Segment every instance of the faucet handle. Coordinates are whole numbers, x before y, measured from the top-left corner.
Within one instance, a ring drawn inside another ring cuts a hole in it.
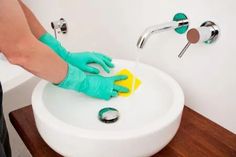
[[[185,46],[181,52],[178,56],[180,58],[182,57],[187,50],[191,44],[195,44],[200,42],[203,41],[208,40],[210,35],[211,35],[211,32],[206,32],[209,31],[206,27],[201,27],[197,29],[196,28],[190,29],[187,34],[187,38],[188,42]]]
[[[68,28],[66,20],[64,18],[60,18],[60,19],[56,21],[52,21],[51,24],[51,26],[54,31],[55,38],[57,39],[57,33],[61,33],[66,34],[68,32]]]
[[[210,21],[209,21],[202,23],[201,27],[197,28],[190,29],[187,34],[187,38],[188,42],[185,46],[181,52],[178,56],[180,58],[182,57],[191,44],[195,44],[198,43],[203,42],[207,44],[210,44],[216,41],[217,37],[218,39],[219,31],[218,26],[214,23]]]
[[[191,44],[192,43],[188,42],[179,54],[178,57],[181,58],[182,58],[182,57],[185,53],[187,49],[188,49]]]

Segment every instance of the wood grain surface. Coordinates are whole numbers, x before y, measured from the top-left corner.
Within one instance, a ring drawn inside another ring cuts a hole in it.
[[[164,148],[160,152],[152,157],[236,157],[236,135],[232,133],[197,113],[185,106],[183,113],[183,115],[180,127],[176,135],[172,141]],[[11,122],[29,150],[33,157],[62,157],[50,148],[43,140],[40,136],[37,130],[34,119],[32,110],[32,106],[28,106],[12,112],[9,115]]]

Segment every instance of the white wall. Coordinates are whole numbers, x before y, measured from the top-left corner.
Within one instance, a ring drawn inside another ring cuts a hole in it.
[[[103,52],[116,58],[135,59],[136,43],[140,34],[146,27],[171,20],[177,11],[186,13],[191,21],[191,27],[197,27],[207,20],[211,20],[217,23],[221,30],[221,35],[217,43],[212,45],[200,44],[191,46],[182,60],[178,59],[177,56],[186,43],[186,39],[185,35],[179,35],[172,31],[153,36],[147,44],[143,52],[142,62],[153,65],[170,74],[180,83],[185,93],[186,99],[186,105],[206,116],[226,128],[236,133],[236,60],[236,48],[235,39],[236,33],[235,26],[236,0],[230,0],[221,1],[211,0],[199,0],[195,1],[183,0],[179,1],[167,0],[101,0],[97,1],[93,0],[72,0],[68,1],[62,0],[42,0],[38,1],[32,0],[25,0],[49,31],[50,29],[50,21],[58,19],[63,16],[68,22],[69,26],[69,33],[61,39],[67,48],[74,51],[93,50]]]

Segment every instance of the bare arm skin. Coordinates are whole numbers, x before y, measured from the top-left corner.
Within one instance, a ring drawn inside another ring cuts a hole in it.
[[[32,24],[30,28],[28,24],[22,9],[17,0],[0,0],[0,33],[1,31],[0,38],[0,49],[11,63],[21,66],[35,75],[54,83],[58,83],[62,81],[65,77],[67,72],[67,64],[49,48],[37,40],[38,36],[43,33],[43,30],[38,31],[38,35],[37,33],[32,34],[30,29],[37,29],[37,26]]]
[[[19,3],[24,13],[29,26],[31,30],[31,31],[36,38],[39,39],[39,37],[46,33],[46,30],[45,29],[38,20],[30,9],[20,0],[18,0]]]

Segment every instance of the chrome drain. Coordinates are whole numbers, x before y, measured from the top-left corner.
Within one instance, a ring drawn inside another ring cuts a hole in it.
[[[101,122],[108,123],[112,123],[116,122],[119,118],[119,111],[117,109],[108,107],[106,108],[104,108],[99,111],[98,116],[98,117]]]

